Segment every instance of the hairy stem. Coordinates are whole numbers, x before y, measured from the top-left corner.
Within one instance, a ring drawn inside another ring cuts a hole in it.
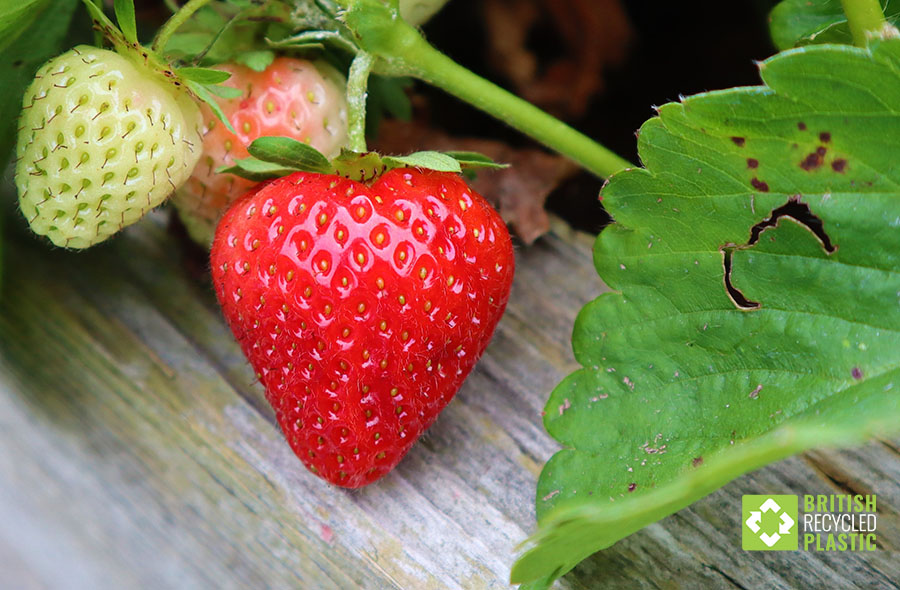
[[[354,59],[349,70],[347,90],[348,102],[348,121],[349,149],[361,153],[367,151],[365,135],[367,91],[368,79],[373,67],[375,59],[372,55],[365,52],[359,52]]]
[[[855,46],[866,47],[869,39],[874,34],[882,32],[887,23],[884,16],[879,0],[841,0],[842,7],[847,18]]]
[[[526,101],[469,71],[432,47],[422,39],[420,45],[404,60],[411,74],[469,103],[573,160],[600,177],[605,177],[632,164],[588,137]]]
[[[163,51],[173,33],[193,15],[198,10],[210,2],[212,0],[190,0],[185,4],[162,26],[152,44],[152,49],[157,52]]]

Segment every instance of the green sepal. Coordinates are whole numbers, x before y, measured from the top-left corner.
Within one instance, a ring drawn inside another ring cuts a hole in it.
[[[334,168],[323,154],[309,145],[288,137],[260,137],[252,142],[248,148],[248,152],[253,156],[263,161],[279,165],[286,168],[324,174],[334,173]]]
[[[137,43],[137,31],[134,5],[133,0],[115,0],[114,5],[114,10],[119,27],[126,41],[133,43]]]
[[[218,103],[212,95],[208,87],[192,80],[186,80],[185,83],[190,90],[196,95],[196,97],[208,105],[216,116],[226,127],[231,133],[236,133],[235,129],[225,115]]]
[[[224,99],[230,100],[241,96],[244,92],[240,89],[227,86],[217,85],[207,86],[207,90],[211,93]]]
[[[231,77],[231,73],[224,71],[215,69],[198,67],[184,67],[176,70],[177,74],[183,78],[206,86],[219,84],[227,80]]]
[[[450,155],[435,151],[422,151],[403,156],[383,156],[382,161],[388,168],[411,167],[425,168],[442,172],[461,172],[461,167],[459,162]]]
[[[493,169],[505,169],[511,165],[496,162],[487,156],[478,152],[470,151],[446,151],[445,154],[457,160],[462,169],[482,168]]]
[[[249,180],[257,182],[277,178],[288,175],[297,171],[251,157],[243,159],[236,159],[233,166],[220,167],[215,171],[218,173],[224,173],[233,174]]]

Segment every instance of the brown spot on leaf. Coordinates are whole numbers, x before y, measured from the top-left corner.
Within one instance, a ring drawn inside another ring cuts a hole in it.
[[[732,142],[739,147],[743,147],[745,145],[746,139],[743,137],[742,137],[735,136],[731,137]]]
[[[748,168],[754,169],[758,168],[759,164],[758,160],[753,158],[749,158],[746,160]]]
[[[751,185],[756,189],[762,192],[769,192],[769,186],[766,182],[762,181],[755,177],[751,181]]]
[[[863,378],[863,374],[861,370],[857,367],[854,367],[851,372],[852,377],[857,380],[861,380]]]
[[[823,143],[827,143],[830,142],[831,138],[831,134],[828,132],[822,132],[819,134],[819,138]]]
[[[847,165],[847,159],[839,158],[834,160],[831,164],[832,169],[836,172],[840,173],[844,173],[846,169]]]
[[[811,171],[820,167],[824,161],[824,157],[827,152],[825,147],[820,146],[816,151],[809,154],[806,157],[799,165],[803,169],[807,171]]]
[[[637,485],[637,484],[633,482],[628,485],[628,492],[632,492],[636,489]]]
[[[692,465],[693,467],[697,467],[703,464],[703,460],[704,461],[702,456],[697,456],[699,457],[695,457],[692,461]]]
[[[806,124],[802,121],[797,123],[797,128],[801,131],[805,131],[807,128]]]

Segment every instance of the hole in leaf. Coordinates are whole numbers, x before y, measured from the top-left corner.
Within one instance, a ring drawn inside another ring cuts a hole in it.
[[[768,229],[777,226],[780,219],[784,217],[790,218],[810,231],[817,239],[826,253],[831,254],[837,250],[825,230],[823,221],[811,211],[808,205],[800,201],[800,195],[795,195],[784,204],[772,210],[769,217],[755,224],[750,231],[750,237],[747,243],[742,245],[727,244],[719,248],[723,255],[724,283],[727,294],[737,308],[747,311],[755,310],[761,307],[760,303],[748,299],[732,282],[733,255],[735,250],[741,250],[751,248],[757,244],[762,233]]]

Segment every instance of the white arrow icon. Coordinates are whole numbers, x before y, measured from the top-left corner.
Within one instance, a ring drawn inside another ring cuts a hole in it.
[[[793,519],[789,515],[787,512],[781,513],[781,524],[779,527],[779,532],[782,534],[789,534],[791,528],[795,523]]]
[[[777,513],[782,509],[772,498],[768,498],[761,506],[761,510],[764,512],[772,511]]]
[[[751,530],[755,533],[758,533],[760,529],[761,511],[750,511],[750,517],[746,520],[746,524],[750,530]]]
[[[766,546],[773,547],[782,537],[782,535],[789,535],[795,523],[794,519],[786,512],[782,512],[780,505],[772,498],[767,498],[758,511],[750,511],[750,517],[744,522],[753,533],[757,534]],[[780,516],[780,522],[778,531],[770,534],[761,531],[761,520],[763,512],[771,512]]]

